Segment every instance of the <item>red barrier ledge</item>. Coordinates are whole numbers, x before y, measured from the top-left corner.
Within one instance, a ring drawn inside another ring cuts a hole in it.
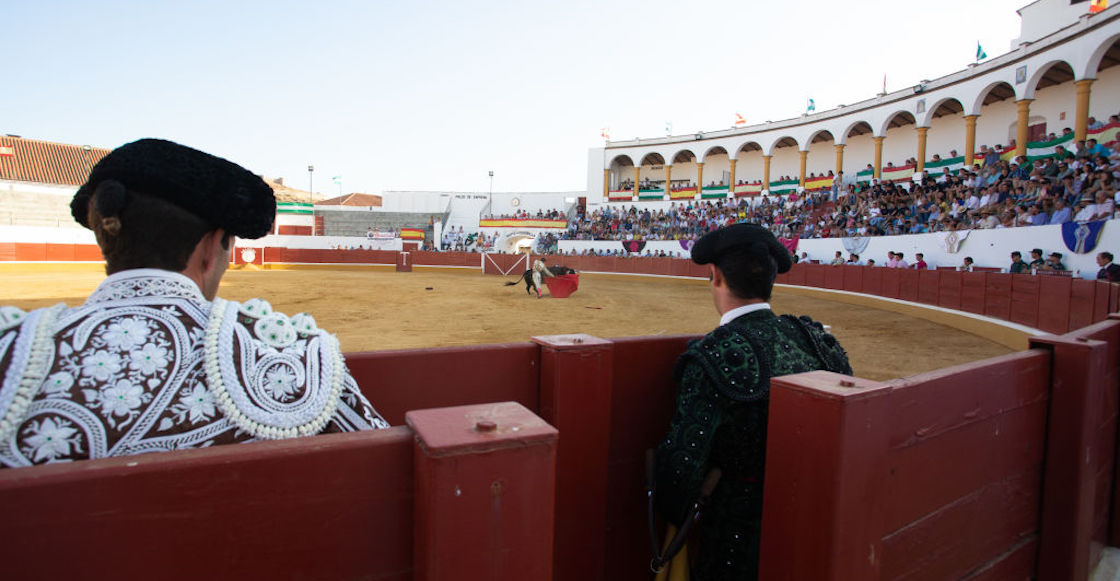
[[[415,484],[414,572],[416,580],[442,580],[478,578],[501,580],[552,579],[556,446],[559,432],[517,402],[499,403],[413,411],[406,413],[406,421],[416,434],[414,446]]]

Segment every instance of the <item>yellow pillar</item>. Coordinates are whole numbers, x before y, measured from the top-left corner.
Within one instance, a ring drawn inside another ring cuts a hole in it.
[[[881,179],[883,142],[885,138],[881,136],[873,138],[875,144],[874,167],[874,173],[873,175],[875,179]]]
[[[634,168],[633,192],[633,196],[636,200],[639,194],[639,187],[640,165],[635,165]]]
[[[665,182],[664,193],[668,196],[671,192],[671,164],[665,164]]]
[[[769,191],[770,179],[770,164],[772,156],[768,155],[763,155],[764,165],[764,171],[762,189]]]
[[[1029,113],[1029,109],[1032,99],[1024,99],[1016,102],[1018,110],[1017,132],[1015,156],[1025,155],[1028,136]]]
[[[1090,98],[1090,87],[1095,79],[1084,79],[1075,81],[1076,91],[1075,134],[1075,140],[1085,140],[1087,137],[1089,110]]]
[[[976,126],[979,115],[965,115],[964,119],[966,123],[965,150],[965,159],[964,164],[966,168],[970,169],[974,163],[974,157],[976,146]]]
[[[806,171],[808,151],[806,150],[799,151],[800,157],[800,166],[799,187],[804,188],[806,181]]]
[[[697,184],[698,192],[702,192],[703,184],[703,170],[704,162],[696,162],[697,170]]]
[[[729,188],[729,195],[734,197],[736,180],[736,170],[737,158],[729,158],[730,175],[729,177],[730,181]]]
[[[835,147],[836,155],[836,159],[835,170],[836,178],[839,179],[839,175],[843,170],[843,161],[845,144],[836,144]]]
[[[609,192],[610,194],[609,185],[610,173],[610,169],[604,169],[603,185],[604,199],[609,198]]]
[[[917,130],[918,137],[917,150],[917,166],[916,171],[919,173],[924,171],[926,156],[926,150],[928,127],[918,127]]]

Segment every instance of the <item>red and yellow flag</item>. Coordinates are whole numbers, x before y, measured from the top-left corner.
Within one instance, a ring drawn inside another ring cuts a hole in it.
[[[13,148],[9,146],[0,146],[0,156],[14,156],[15,153]]]
[[[1108,8],[1108,0],[1091,0],[1089,11],[1091,13],[1097,13],[1102,11]]]
[[[400,234],[402,239],[407,240],[422,240],[425,238],[425,234],[424,230],[416,228],[402,228]]]

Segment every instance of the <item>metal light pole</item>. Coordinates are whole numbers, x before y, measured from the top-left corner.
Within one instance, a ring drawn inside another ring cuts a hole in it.
[[[493,186],[493,179],[494,173],[491,169],[488,173],[489,175],[489,196],[488,194],[491,216],[493,218],[492,194]]]
[[[309,192],[313,200],[314,197],[313,188],[313,177],[314,165],[308,165],[309,181]]]

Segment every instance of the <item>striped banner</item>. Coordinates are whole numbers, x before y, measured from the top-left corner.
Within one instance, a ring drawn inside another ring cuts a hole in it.
[[[814,191],[832,188],[835,179],[832,177],[823,176],[806,180],[805,189],[808,191]]]
[[[609,200],[633,200],[633,189],[628,189],[626,190],[620,190],[610,191],[608,197]]]
[[[425,232],[423,229],[415,228],[401,228],[401,238],[404,240],[423,240],[425,237]]]
[[[639,189],[639,200],[663,200],[666,192],[662,189]]]
[[[696,187],[691,188],[673,189],[670,194],[670,199],[690,199],[695,198],[697,191]]]
[[[768,189],[771,195],[777,195],[795,192],[799,186],[799,180],[786,180],[788,181],[776,182],[770,182]]]
[[[749,196],[755,196],[761,194],[762,190],[762,181],[752,183],[742,184],[734,186],[734,193],[736,197]]]
[[[916,169],[916,165],[906,165],[897,167],[883,167],[881,171],[881,180],[893,182],[902,181],[911,181]]]
[[[308,203],[284,202],[277,202],[277,214],[297,214],[310,215],[314,213],[314,208],[312,204]]]
[[[565,228],[568,223],[564,220],[542,219],[535,219],[531,218],[525,219],[504,218],[502,219],[480,219],[479,226],[486,228],[499,228],[504,227],[519,228]]]

